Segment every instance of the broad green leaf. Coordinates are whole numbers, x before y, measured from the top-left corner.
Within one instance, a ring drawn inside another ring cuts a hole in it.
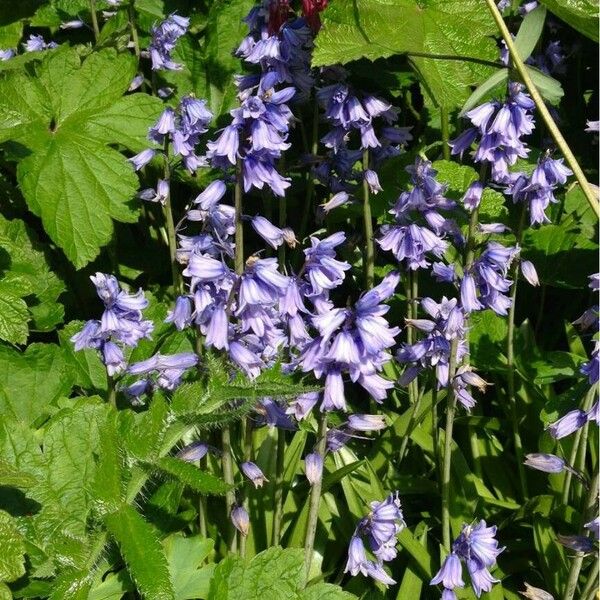
[[[22,37],[23,29],[23,23],[17,21],[7,25],[0,26],[0,48],[4,49],[15,48]]]
[[[5,511],[0,510],[0,540],[2,547],[0,554],[0,581],[13,581],[25,574],[25,546],[22,534],[20,532],[13,517]]]
[[[28,324],[30,317],[27,305],[24,300],[4,289],[0,286],[0,339],[16,344],[22,344],[26,343],[29,331]]]
[[[0,140],[13,140],[25,146],[30,153],[18,163],[17,176],[25,198],[31,210],[40,217],[48,234],[63,250],[76,267],[81,267],[97,256],[100,248],[111,240],[113,231],[112,219],[125,222],[135,221],[137,217],[137,203],[134,199],[139,181],[123,155],[106,144],[121,144],[137,151],[142,147],[143,128],[151,125],[159,109],[157,100],[138,94],[123,98],[136,69],[135,59],[128,53],[118,54],[110,47],[90,54],[82,61],[77,50],[64,45],[48,55],[35,68],[35,75],[17,71],[7,73],[0,81]]]
[[[533,51],[543,31],[546,13],[545,6],[539,6],[526,14],[520,26],[514,41],[516,47],[520,56],[523,61],[527,60]]]
[[[486,187],[483,192],[481,199],[479,210],[480,220],[484,222],[495,221],[501,220],[502,217],[508,215],[508,210],[506,206],[506,199],[503,194],[495,190]]]
[[[86,600],[122,600],[126,591],[133,591],[133,585],[125,569],[116,573],[112,573],[103,578],[99,578],[99,580],[93,583],[90,591]]]
[[[58,575],[53,582],[52,592],[49,597],[49,600],[88,600],[88,595],[91,587],[91,583],[88,572],[67,569]]]
[[[525,66],[535,86],[546,101],[555,106],[557,106],[564,95],[564,91],[559,81],[535,68],[528,65]]]
[[[509,71],[507,68],[498,70],[475,89],[463,105],[459,115],[461,117],[470,110],[481,103],[495,92],[502,86],[503,94],[505,93],[508,79]]]
[[[29,488],[35,484],[35,478],[30,474],[20,470],[13,465],[0,459],[0,486],[8,486],[25,489]]]
[[[301,594],[305,584],[304,559],[304,550],[293,548],[283,549],[279,547],[272,547],[257,555],[249,562],[237,557],[223,561],[217,565],[208,596],[208,600],[238,600],[242,598],[259,598],[263,600],[280,600],[284,598],[291,600],[303,598]]]
[[[2,249],[7,253],[7,262],[4,274],[5,279],[17,277],[25,283],[29,291],[25,290],[20,297],[31,296],[24,301],[29,303],[27,307],[29,316],[32,320],[31,328],[44,331],[52,329],[62,320],[64,312],[63,306],[56,300],[64,290],[64,284],[50,269],[43,251],[39,244],[24,222],[17,220],[8,220],[0,215],[0,265],[5,266],[2,257]],[[0,289],[2,286],[2,279],[0,275]],[[15,292],[13,279],[11,286]]]
[[[436,104],[451,106],[462,104],[469,95],[469,86],[477,83],[491,74],[489,67],[459,59],[462,57],[495,61],[498,52],[491,38],[496,32],[492,18],[480,3],[474,0],[433,0],[421,6],[411,0],[397,0],[391,3],[380,0],[338,0],[329,5],[324,14],[323,26],[317,37],[313,60],[315,66],[348,62],[362,58],[373,60],[398,54],[408,54],[411,61],[425,88]],[[465,23],[469,23],[469,30],[465,30]],[[448,56],[459,60],[447,60]]]
[[[194,490],[203,494],[209,494],[224,495],[230,488],[230,486],[217,477],[207,472],[200,470],[200,468],[192,464],[176,458],[170,457],[164,457],[157,460],[151,467],[157,468],[161,471],[175,477]]]
[[[533,514],[533,533],[535,547],[545,579],[552,592],[556,593],[563,588],[561,582],[566,581],[566,576],[568,569],[564,549],[558,541],[555,533],[548,519],[538,514]]]
[[[157,456],[164,434],[167,429],[169,420],[169,408],[164,398],[157,393],[153,398],[148,410],[140,414],[122,411],[120,414],[121,420],[120,426],[121,430],[121,436],[125,441],[125,446],[129,454],[140,460],[150,460]]]
[[[125,505],[115,512],[106,516],[104,520],[108,530],[117,542],[130,574],[142,596],[149,600],[176,600],[166,558],[155,529],[143,519],[141,515],[129,505]]]
[[[20,352],[4,346],[0,346],[0,393],[0,411],[26,423],[32,423],[41,416],[48,413],[50,404],[62,395],[67,395],[71,387],[71,380],[67,366],[60,347],[50,344],[36,344],[29,345],[25,352]]]
[[[461,165],[453,161],[445,160],[439,160],[432,164],[433,168],[438,171],[437,179],[442,183],[447,184],[450,191],[460,195],[464,194],[471,183],[478,180],[478,174],[473,168],[465,165]]]
[[[212,540],[196,536],[187,538],[177,533],[165,539],[163,543],[173,584],[176,600],[193,600],[199,598],[207,598],[209,591],[210,583],[215,565],[210,564],[203,567],[203,563],[212,550],[214,545]]]
[[[598,3],[593,0],[540,0],[548,9],[575,29],[594,41],[598,42],[599,38],[598,33]]]
[[[300,598],[303,600],[351,600],[357,598],[354,594],[346,592],[341,588],[335,585],[327,583],[318,583],[308,587],[301,593]]]

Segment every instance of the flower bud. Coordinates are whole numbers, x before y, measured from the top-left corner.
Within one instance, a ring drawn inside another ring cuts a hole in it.
[[[525,465],[537,470],[548,473],[559,473],[567,468],[565,461],[557,456],[550,454],[536,453],[526,454]]]
[[[240,468],[244,475],[251,481],[255,488],[262,487],[263,484],[268,481],[261,469],[253,462],[248,461],[241,464]]]
[[[381,415],[359,414],[349,415],[348,422],[350,428],[359,431],[373,431],[385,429],[386,427],[385,417]]]
[[[231,514],[231,520],[233,524],[236,528],[242,535],[247,536],[249,529],[249,516],[247,512],[244,507],[237,505],[232,509]]]
[[[320,480],[322,476],[323,466],[323,458],[319,453],[315,452],[314,453],[308,454],[305,458],[305,470],[306,476],[310,484],[313,485]]]
[[[538,275],[535,267],[532,262],[526,260],[522,260],[520,264],[520,268],[523,275],[530,285],[535,286],[540,286]]]
[[[178,452],[176,456],[181,459],[187,462],[195,462],[201,460],[207,453],[209,448],[207,444],[203,442],[195,442],[183,448]]]

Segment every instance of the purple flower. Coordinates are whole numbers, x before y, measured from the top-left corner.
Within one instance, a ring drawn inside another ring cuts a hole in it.
[[[457,587],[464,588],[464,583],[462,579],[462,568],[460,558],[455,553],[451,553],[446,558],[437,574],[430,580],[430,585],[436,585],[441,583],[446,589],[452,590]]]
[[[499,580],[493,578],[486,567],[479,561],[475,559],[467,559],[466,561],[467,569],[470,575],[472,587],[478,599],[483,591],[487,592],[491,591],[493,584],[499,581]]]
[[[380,185],[379,179],[376,172],[369,169],[364,172],[363,176],[369,187],[370,193],[376,194],[384,189]]]
[[[159,179],[158,181],[156,190],[150,188],[142,190],[137,196],[141,199],[147,201],[159,203],[164,206],[169,196],[170,190],[169,184],[166,180]]]
[[[587,414],[583,411],[578,409],[569,412],[546,428],[552,437],[556,439],[560,439],[567,436],[581,428],[588,420]]]
[[[297,420],[302,420],[310,413],[312,409],[317,403],[319,399],[319,392],[306,392],[308,393],[301,394],[294,400],[290,403],[288,409],[286,410],[287,414],[294,415]]]
[[[156,153],[156,150],[152,149],[146,149],[127,160],[133,164],[136,171],[140,170],[142,168],[152,160]]]
[[[171,60],[171,53],[174,49],[178,39],[185,34],[189,26],[189,19],[180,16],[173,13],[157,26],[152,27],[151,32],[152,37],[149,48],[150,57],[152,62],[152,70],[158,70],[162,69],[169,70],[179,70],[184,68]]]
[[[471,211],[478,207],[481,201],[482,194],[484,189],[484,184],[480,181],[476,181],[470,185],[462,199],[463,204],[467,210]]]
[[[600,538],[600,517],[596,517],[596,518],[589,522],[584,524],[584,528],[591,532],[594,538],[597,540]]]
[[[249,461],[241,464],[240,468],[245,476],[251,481],[255,488],[262,487],[265,482],[269,482],[262,471],[255,463]]]
[[[196,462],[201,460],[208,452],[209,448],[207,444],[203,442],[196,442],[183,448],[178,452],[176,456],[181,459],[188,462]]]
[[[231,520],[237,530],[244,536],[248,535],[250,525],[249,521],[249,517],[248,513],[243,506],[238,505],[233,508],[231,512]]]
[[[520,268],[523,275],[530,285],[535,286],[539,286],[539,280],[535,266],[531,262],[523,259],[520,263]]]
[[[387,427],[384,415],[354,414],[348,417],[348,424],[350,428],[359,431],[376,431],[384,429]]]
[[[482,565],[489,567],[494,565],[497,557],[505,548],[498,548],[498,543],[495,537],[497,528],[494,526],[488,527],[485,521],[481,520],[476,526],[464,525],[461,534],[454,542],[452,547],[453,551],[463,559],[475,559]]]
[[[310,484],[310,485],[314,485],[316,482],[321,480],[323,469],[323,458],[318,452],[314,452],[305,456],[305,469],[306,477]]]
[[[567,548],[575,551],[587,554],[592,552],[594,549],[594,543],[590,538],[578,535],[564,535],[558,534],[557,538],[560,543]]]
[[[173,322],[178,330],[181,331],[190,325],[192,320],[192,310],[191,299],[187,296],[178,296],[176,300],[175,307],[168,314],[164,322]]]
[[[223,197],[226,191],[226,186],[224,182],[220,180],[214,180],[194,199],[194,203],[199,205],[201,209],[207,211],[214,207]]]
[[[537,470],[549,473],[559,473],[568,468],[568,467],[564,460],[552,454],[533,453],[526,455],[525,465]]]
[[[271,246],[276,249],[284,243],[288,244],[290,247],[294,247],[297,241],[293,232],[290,228],[281,229],[272,224],[269,220],[261,216],[256,216],[251,219],[252,228]]]

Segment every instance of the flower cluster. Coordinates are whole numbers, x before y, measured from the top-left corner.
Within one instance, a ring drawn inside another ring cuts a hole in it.
[[[396,556],[397,535],[405,526],[399,498],[398,492],[390,494],[385,500],[370,502],[371,510],[369,515],[360,520],[351,539],[348,552],[348,558],[345,570],[356,576],[360,571],[364,576],[369,576],[387,585],[392,585],[396,583],[383,569],[383,563],[393,560]],[[368,560],[365,546],[365,539],[376,560]]]
[[[130,159],[136,170],[142,169],[157,153],[162,153],[167,161],[170,146],[175,156],[180,156],[185,167],[193,174],[200,166],[206,166],[206,158],[196,155],[195,149],[199,142],[200,136],[207,131],[213,115],[206,107],[206,102],[191,96],[184,96],[181,100],[176,111],[169,107],[164,110],[153,127],[150,128],[148,136],[149,140],[163,147],[159,150],[152,148],[144,150]],[[168,195],[168,182],[159,181],[156,190],[145,190],[141,192],[141,199],[163,203]]]
[[[169,70],[178,70],[182,69],[182,65],[174,62],[170,56],[175,47],[178,39],[186,33],[190,22],[188,18],[182,17],[176,14],[172,14],[157,26],[152,27],[151,34],[151,41],[148,49],[152,64],[152,70],[158,70],[162,69]]]
[[[105,310],[100,320],[90,320],[86,322],[81,331],[71,338],[76,351],[86,348],[92,348],[98,350],[110,376],[120,373],[126,368],[126,362],[123,350],[124,346],[135,347],[142,338],[149,338],[153,328],[153,323],[148,320],[143,320],[142,311],[148,304],[141,289],[136,294],[130,294],[122,289],[114,276],[98,273],[90,277],[95,286],[98,295],[104,304]]]
[[[493,180],[500,183],[505,183],[509,181],[509,174],[508,167],[514,165],[517,159],[527,157],[529,150],[525,143],[521,140],[522,136],[530,135],[534,128],[534,120],[531,112],[535,105],[527,93],[523,92],[523,86],[518,83],[510,82],[508,96],[504,102],[494,101],[487,102],[482,105],[471,110],[466,113],[473,126],[467,129],[457,138],[450,143],[454,155],[458,154],[462,155],[478,139],[478,145],[473,157],[475,162],[485,162],[491,164]]]
[[[546,216],[546,211],[551,203],[558,203],[553,193],[557,187],[565,184],[572,171],[563,165],[563,159],[552,159],[547,152],[541,158],[530,176],[524,173],[511,174],[506,191],[512,198],[514,203],[524,203],[528,208],[531,225],[549,223],[550,219]]]
[[[377,241],[382,249],[393,253],[397,260],[406,268],[413,270],[429,267],[428,257],[432,255],[440,259],[448,247],[448,242],[443,238],[448,234],[453,234],[459,243],[462,239],[454,221],[443,216],[439,211],[454,209],[455,203],[445,197],[446,187],[435,180],[437,172],[432,167],[430,162],[418,157],[413,166],[407,167],[413,186],[411,190],[403,192],[390,212],[395,218],[395,223],[381,226],[381,236]],[[424,224],[419,224],[418,217],[422,217]]]
[[[494,566],[497,557],[505,548],[498,548],[498,543],[495,538],[496,526],[488,527],[483,519],[477,525],[464,525],[460,535],[452,545],[452,551],[446,558],[441,568],[431,581],[431,585],[443,584],[444,589],[443,600],[455,600],[456,596],[453,590],[457,588],[462,588],[465,584],[462,578],[462,568],[461,561],[465,562],[471,581],[471,585],[477,597],[480,597],[482,592],[487,592],[491,590],[494,583],[498,581],[492,577],[488,570]]]
[[[321,411],[347,410],[344,389],[343,375],[347,373],[352,381],[360,384],[377,401],[382,401],[393,384],[379,375],[385,363],[392,359],[387,351],[395,342],[394,338],[399,332],[398,327],[391,327],[383,317],[390,307],[381,304],[392,295],[399,281],[399,274],[391,273],[378,285],[362,296],[352,308],[334,308],[325,301],[315,304],[317,314],[310,319],[318,334],[302,351],[298,360],[301,371],[314,373],[317,378],[326,378]],[[332,282],[327,276],[331,265],[335,271],[335,260],[323,260],[318,266],[314,263],[315,249],[320,250],[322,242],[307,251],[307,272],[313,286],[308,295],[319,296]],[[336,278],[342,273],[333,273]]]

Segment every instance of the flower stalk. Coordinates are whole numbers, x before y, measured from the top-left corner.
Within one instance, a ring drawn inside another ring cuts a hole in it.
[[[363,215],[364,225],[365,247],[364,261],[365,277],[365,283],[366,289],[372,288],[374,281],[374,246],[372,216],[370,202],[370,194],[369,185],[366,177],[363,177]],[[369,168],[369,149],[364,149],[362,160],[364,174]]]

